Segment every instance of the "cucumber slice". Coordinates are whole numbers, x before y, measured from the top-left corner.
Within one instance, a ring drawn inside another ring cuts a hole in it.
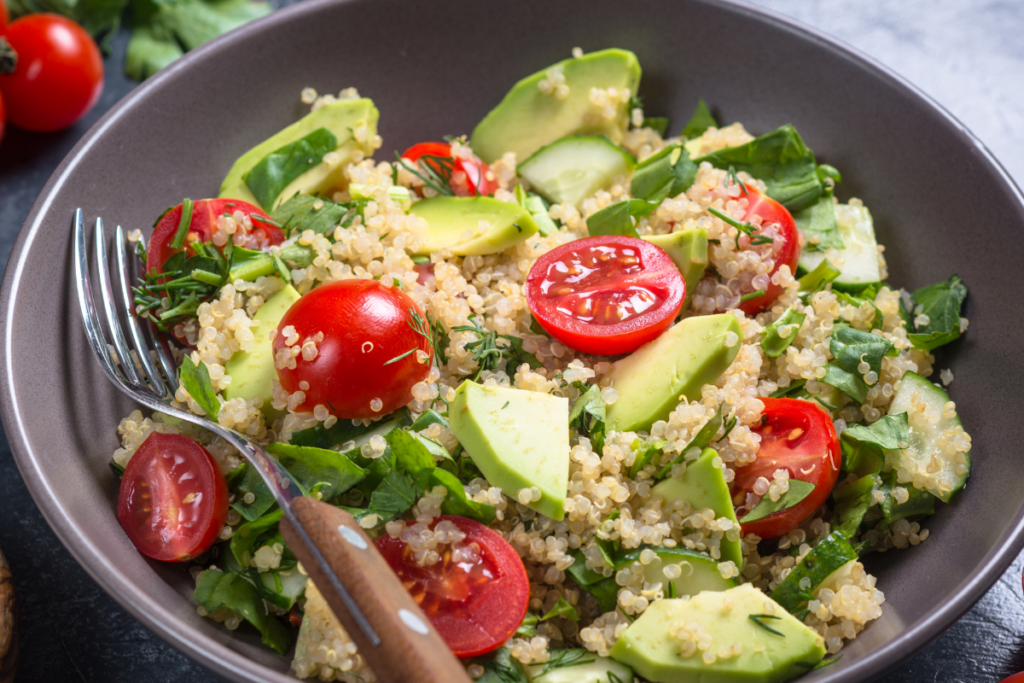
[[[857,555],[842,532],[834,531],[810,551],[803,559],[786,577],[773,592],[771,597],[791,613],[795,613],[806,605],[808,600],[807,595],[812,595],[817,588],[833,578],[833,574],[847,564],[857,560]]]
[[[576,649],[552,650],[550,662],[526,666],[527,674],[532,683],[631,683],[633,679],[633,672],[631,668],[610,658],[600,656],[585,649],[577,648]]]
[[[832,264],[841,271],[833,284],[838,285],[860,286],[877,282],[881,279],[878,260],[877,243],[873,227],[873,220],[866,206],[860,205],[837,204],[835,208],[836,224],[846,248],[836,250],[839,257]],[[818,251],[803,250],[799,262],[800,268],[809,272],[819,265],[825,259],[825,253]]]
[[[598,191],[612,186],[618,177],[623,180],[635,169],[636,161],[628,152],[613,144],[605,136],[569,136],[561,139],[542,148],[518,165],[517,172],[539,194],[554,203],[570,203],[578,208],[584,200]]]
[[[684,548],[660,548],[655,551],[659,559],[644,567],[644,578],[649,584],[662,583],[666,597],[674,597],[693,596],[704,591],[724,591],[738,585],[733,579],[723,578],[718,568],[718,563],[705,554]],[[637,550],[623,557],[616,566],[616,570],[624,568],[639,560],[641,550]],[[679,577],[671,580],[666,577],[663,569],[672,564],[680,566],[681,572]],[[670,582],[675,586],[669,589]]]
[[[913,478],[911,482],[916,488],[926,490],[947,504],[955,494],[965,486],[971,470],[970,439],[965,432],[960,418],[954,411],[951,416],[944,416],[945,406],[950,400],[948,392],[918,374],[908,371],[904,375],[889,407],[888,414],[909,413],[909,439],[907,448],[885,452],[887,469],[903,470]],[[939,464],[938,472],[928,472],[928,467]]]

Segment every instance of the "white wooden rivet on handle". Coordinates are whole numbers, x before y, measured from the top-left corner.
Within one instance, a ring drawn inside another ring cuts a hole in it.
[[[398,614],[403,623],[413,631],[422,635],[426,635],[430,632],[427,626],[417,615],[406,609],[399,609]]]
[[[368,545],[365,539],[356,531],[344,525],[339,525],[338,530],[341,536],[352,545],[357,548],[363,550],[367,549]]]

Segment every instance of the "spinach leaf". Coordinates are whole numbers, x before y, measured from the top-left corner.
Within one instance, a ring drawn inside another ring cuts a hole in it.
[[[395,459],[396,468],[404,471],[410,475],[420,491],[428,490],[432,472],[436,467],[436,461],[425,445],[404,429],[394,429],[387,434],[385,438]]]
[[[279,523],[283,515],[282,510],[278,509],[255,520],[239,526],[232,535],[229,543],[230,551],[241,568],[248,568],[256,550],[266,543],[258,543],[261,539],[265,540],[269,534],[277,531]]]
[[[856,534],[862,523],[865,515],[873,503],[873,493],[876,483],[876,474],[868,474],[851,483],[837,486],[832,495],[834,500],[833,515],[833,530],[843,533],[848,539]]]
[[[220,408],[220,402],[212,385],[208,369],[204,362],[200,361],[199,366],[195,365],[190,356],[186,354],[180,369],[180,383],[210,419],[216,423]]]
[[[793,213],[793,217],[799,230],[804,233],[807,241],[804,249],[811,251],[826,251],[830,248],[843,249],[845,245],[837,226],[833,199],[830,192],[824,194],[814,205]]]
[[[819,381],[838,389],[858,403],[862,403],[867,399],[868,388],[862,376],[857,371],[851,372],[834,360],[825,366],[826,374]]]
[[[441,507],[443,514],[463,516],[488,525],[492,523],[496,516],[496,511],[493,506],[483,503],[479,503],[469,499],[462,483],[456,476],[445,470],[438,468],[431,473],[430,485],[433,487],[438,485],[443,486],[449,491]]]
[[[584,392],[582,382],[577,386],[583,393],[575,401],[569,415],[569,426],[581,436],[585,436],[591,439],[595,452],[600,453],[603,449],[605,433],[606,407],[600,388],[596,385],[591,385]]]
[[[542,622],[557,617],[564,617],[572,621],[579,621],[579,617],[575,608],[563,598],[559,598],[551,609],[538,620]]]
[[[802,379],[793,381],[786,387],[781,387],[774,392],[772,392],[769,396],[773,398],[794,398],[808,393],[804,389],[807,381]]]
[[[255,467],[246,462],[241,466],[242,470],[241,474],[233,483],[231,490],[235,495],[235,502],[230,505],[245,519],[251,522],[261,517],[276,504],[272,494]],[[253,503],[246,503],[244,499],[247,493],[252,493],[254,497]]]
[[[766,355],[773,358],[781,355],[790,346],[797,336],[806,318],[806,314],[798,311],[794,307],[790,307],[774,322],[766,330],[761,345]],[[782,334],[783,330],[787,333]]]
[[[326,128],[319,128],[300,139],[286,145],[268,154],[243,176],[244,181],[262,207],[268,210],[272,209],[277,198],[293,181],[321,162],[324,156],[338,147],[338,138]]]
[[[614,235],[624,235],[638,238],[630,208],[631,204],[630,199],[612,204],[596,212],[586,219],[589,236]]]
[[[719,124],[711,113],[707,105],[703,99],[699,99],[698,103],[691,117],[681,133],[683,137],[690,138],[699,137],[710,127],[719,127]]]
[[[833,331],[830,346],[830,351],[837,362],[849,371],[859,373],[859,365],[863,359],[870,367],[871,371],[881,374],[881,359],[895,349],[893,343],[881,336],[855,329],[847,325],[837,325]]]
[[[532,638],[536,633],[536,627],[539,621],[539,618],[537,614],[532,612],[527,612],[521,624],[515,633],[515,637],[519,637]]]
[[[659,205],[667,197],[673,197],[685,191],[693,184],[697,171],[697,166],[690,158],[685,148],[679,145],[672,145],[640,163],[636,168],[630,186],[630,191],[633,197]]]
[[[842,432],[842,437],[873,445],[883,449],[896,450],[905,446],[909,439],[908,417],[906,412],[898,414],[883,416],[870,425],[853,424],[848,427]]]
[[[213,568],[205,570],[200,576],[193,597],[209,614],[224,606],[238,613],[259,631],[265,644],[281,654],[285,653],[291,644],[291,637],[286,628],[270,614],[268,609],[255,586],[238,574],[225,573]]]
[[[884,457],[880,448],[871,443],[862,442],[850,437],[844,438],[841,435],[840,440],[843,458],[841,468],[842,473],[853,473],[859,477],[878,474],[884,462]]]
[[[913,297],[915,305],[911,323],[913,331],[909,333],[908,337],[915,348],[931,351],[960,337],[960,311],[968,292],[967,288],[958,276],[953,275],[947,281],[915,290]],[[920,314],[928,316],[928,323],[920,326],[916,324],[919,306]]]
[[[449,424],[446,418],[430,408],[421,414],[409,427],[409,431],[420,431],[425,429],[434,424],[438,424],[445,428],[449,428]]]
[[[521,663],[511,656],[511,652],[508,648],[502,647],[490,655],[474,658],[469,661],[483,667],[483,674],[476,679],[477,683],[528,683],[529,680]]]
[[[417,501],[420,493],[413,478],[409,473],[397,469],[393,469],[388,472],[379,485],[372,493],[368,507],[359,517],[365,517],[376,514],[378,525],[396,519],[413,507]]]
[[[570,553],[574,558],[574,562],[566,571],[580,587],[586,588],[602,581],[607,578],[602,574],[586,567],[586,561],[584,553],[577,549]]]
[[[628,471],[628,477],[635,479],[638,473],[657,455],[662,453],[666,443],[663,439],[652,442],[645,442],[637,438],[630,446],[635,453],[634,463],[630,467]]]
[[[278,456],[278,460],[303,488],[308,491],[318,484],[322,485],[319,490],[323,501],[330,501],[351,488],[367,476],[367,471],[357,465],[345,455],[332,450],[310,447],[273,443],[265,448],[268,452]]]
[[[739,522],[746,523],[756,521],[776,512],[795,506],[813,492],[816,487],[815,485],[801,480],[791,479],[789,483],[789,490],[776,501],[772,501],[768,495],[764,496],[755,508],[742,518]]]
[[[355,202],[339,204],[325,199],[296,193],[271,211],[271,216],[279,224],[286,235],[310,230],[318,234],[330,234],[337,226],[348,227],[360,213],[363,203]]]
[[[934,514],[935,496],[925,491],[920,490],[909,484],[897,484],[896,471],[891,471],[884,477],[882,485],[878,487],[884,496],[880,504],[881,509],[884,516],[885,524],[890,525],[900,519],[917,519]],[[908,499],[904,503],[899,503],[893,494],[893,489],[898,486],[903,486],[908,494]]]
[[[695,448],[702,450],[708,446],[717,434],[723,423],[722,412],[724,404],[720,404],[717,410],[702,427],[693,438],[670,463],[666,464],[658,474],[656,478],[661,479],[668,475],[672,467],[682,461],[688,452]]]
[[[383,434],[397,427],[404,427],[410,423],[408,411],[404,407],[383,420],[365,425],[361,424],[357,425],[350,420],[340,419],[331,428],[324,428],[322,423],[308,429],[293,433],[290,440],[291,444],[301,446],[310,446],[328,449],[335,448],[348,442],[373,433]]]
[[[833,267],[826,258],[821,261],[821,263],[805,275],[798,279],[799,287],[799,291],[809,293],[813,293],[823,290],[827,284],[833,281],[841,274],[839,270]]]
[[[602,612],[608,612],[616,609],[618,592],[620,588],[613,577],[609,577],[584,588],[589,593],[595,598],[599,605]]]
[[[696,160],[697,164],[707,161],[717,168],[724,169],[734,168],[736,172],[743,171],[765,182],[769,196],[782,204],[791,211],[799,211],[816,203],[824,191],[824,186],[818,174],[814,154],[806,145],[793,126],[788,124],[772,132],[758,137],[746,144],[716,151]]]

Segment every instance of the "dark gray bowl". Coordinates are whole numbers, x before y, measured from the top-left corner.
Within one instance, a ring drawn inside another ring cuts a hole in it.
[[[54,173],[23,226],[6,269],[0,303],[4,350],[0,409],[19,467],[36,501],[59,537],[93,577],[150,629],[202,664],[235,680],[284,681],[288,662],[264,649],[250,633],[232,634],[195,614],[189,577],[180,567],[148,562],[133,550],[114,517],[117,484],[106,463],[117,444],[115,425],[133,408],[103,377],[88,350],[71,293],[70,220],[74,207],[127,228],[148,228],[163,209],[188,197],[212,196],[235,156],[300,115],[299,90],[307,84],[327,93],[352,85],[378,103],[386,153],[421,140],[468,132],[517,78],[567,56],[574,45],[590,50],[613,46],[635,50],[645,71],[641,90],[649,114],[671,114],[675,131],[702,96],[725,121],[740,120],[756,134],[792,121],[821,159],[843,170],[842,197],[862,197],[874,213],[895,284],[914,288],[959,273],[970,287],[968,336],[943,351],[938,364],[956,373],[951,393],[974,440],[975,473],[964,493],[927,523],[933,537],[916,549],[866,558],[887,597],[884,616],[845,649],[841,662],[801,680],[853,681],[867,679],[927,643],[968,609],[999,577],[1023,545],[1024,470],[1017,461],[1021,430],[1019,390],[1024,380],[1018,321],[1024,319],[1024,300],[1008,292],[1024,264],[1024,199],[1000,166],[961,124],[902,79],[829,38],[753,7],[713,1],[525,0],[498,6],[476,1],[312,0],[274,14],[197,50],[140,87],[99,121]]]

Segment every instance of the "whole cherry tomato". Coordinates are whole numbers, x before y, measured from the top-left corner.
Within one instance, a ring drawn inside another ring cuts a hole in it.
[[[453,159],[450,144],[438,142],[418,143],[404,152],[402,157],[407,160],[429,165],[431,169],[443,176],[449,176],[449,185],[456,196],[484,196],[493,194],[499,186],[487,164],[474,155],[468,159],[463,158]]]
[[[29,15],[14,21],[6,28],[2,37],[17,56],[11,70],[9,60],[4,61],[5,72],[0,72],[0,90],[5,98],[10,122],[25,129],[35,131],[54,131],[68,127],[80,119],[94,106],[100,95],[103,83],[103,65],[99,49],[86,31],[75,22],[56,14],[43,13]]]

